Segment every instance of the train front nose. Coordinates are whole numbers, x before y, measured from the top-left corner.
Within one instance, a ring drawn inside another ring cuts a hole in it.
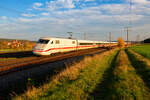
[[[38,55],[43,55],[43,50],[32,50],[33,54]]]
[[[32,49],[33,54],[38,55],[47,55],[45,51],[44,50],[44,49],[46,45],[42,44],[37,44],[33,49],[33,51]]]
[[[48,44],[50,40],[48,39],[42,38],[40,39],[39,39],[36,45],[33,50],[33,53],[37,55],[49,55],[49,54],[46,49],[48,46]]]

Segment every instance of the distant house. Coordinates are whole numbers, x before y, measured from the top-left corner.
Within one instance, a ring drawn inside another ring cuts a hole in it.
[[[146,39],[145,38],[144,43],[150,43],[150,38]]]
[[[7,44],[8,46],[11,45],[11,42],[8,42]]]

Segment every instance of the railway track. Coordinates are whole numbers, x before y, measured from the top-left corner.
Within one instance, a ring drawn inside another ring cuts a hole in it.
[[[21,57],[22,55],[27,56],[25,55],[29,56],[27,58],[23,58],[15,60],[10,61],[6,61],[6,63],[1,63],[0,66],[0,76],[3,76],[13,72],[21,71],[23,70],[32,68],[36,66],[48,63],[57,61],[69,58],[83,55],[93,53],[95,53],[99,51],[106,51],[106,49],[98,48],[94,49],[82,50],[79,51],[66,53],[62,54],[58,54],[51,56],[45,56],[37,57],[33,55],[31,51],[25,52],[14,53],[0,54],[0,57],[7,56],[18,56],[16,57],[20,56]]]
[[[18,58],[22,56],[22,55],[27,57],[31,55],[32,53],[32,51],[21,51],[17,52],[12,52],[0,53],[0,57],[18,57]]]
[[[19,64],[18,65],[14,63],[13,67],[8,70],[7,68],[11,66],[2,66],[1,64],[1,67],[3,67],[7,69],[7,70],[3,71],[0,72],[0,99],[5,100],[9,99],[11,98],[13,93],[23,93],[26,89],[27,83],[27,79],[29,78],[37,80],[34,82],[38,83],[37,86],[47,81],[47,77],[49,79],[53,77],[53,75],[55,75],[64,69],[65,69],[66,65],[70,65],[74,63],[74,62],[76,63],[83,59],[86,56],[91,56],[107,51],[107,49],[98,48],[96,49],[83,50],[76,52],[72,52],[50,56],[35,57],[33,56],[29,58],[31,59],[32,57],[32,61],[26,60],[26,62]]]

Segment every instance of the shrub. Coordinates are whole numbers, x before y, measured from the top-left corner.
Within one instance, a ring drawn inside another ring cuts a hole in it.
[[[124,40],[120,37],[119,39],[118,37],[118,45],[121,49],[122,48],[126,45],[125,44]]]

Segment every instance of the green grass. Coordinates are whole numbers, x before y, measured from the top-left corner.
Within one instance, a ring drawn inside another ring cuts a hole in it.
[[[110,53],[108,53],[91,58],[83,63],[82,62],[76,65],[66,69],[62,72],[54,77],[52,81],[37,89],[38,88],[34,88],[31,90],[29,90],[24,94],[15,98],[12,99],[17,100],[81,100],[92,99],[93,97],[93,96],[89,94],[93,93],[96,87],[99,83],[103,81],[103,75],[106,70],[111,67],[111,63],[117,53],[117,50],[116,52]]]
[[[26,51],[30,51],[32,49],[0,49],[0,53],[4,53],[13,52]]]
[[[3,61],[16,59],[18,58],[0,58],[0,61]]]
[[[143,45],[133,46],[128,49],[131,49],[136,52],[140,54],[145,57],[150,59],[150,43],[149,45],[147,44],[148,45]]]
[[[141,76],[147,86],[147,88],[148,86],[150,90],[150,66],[147,65],[145,61],[142,60],[142,58],[139,58],[135,55],[129,50],[127,49],[126,51],[128,55],[133,67],[136,69],[136,73]]]
[[[96,91],[97,95],[95,98],[95,100],[149,100],[150,94],[149,96],[149,91],[142,79],[136,74],[136,70],[132,66],[129,61],[127,56],[121,51],[117,57],[116,61],[113,62],[115,62],[112,69],[110,71],[106,72],[105,80],[98,86]]]
[[[112,80],[112,84],[110,86],[110,95],[107,97],[111,100],[148,100],[149,98],[150,97],[148,88],[145,85],[145,84],[139,75],[136,74],[136,71],[134,67],[133,67],[128,59],[128,58],[124,52],[123,50],[122,54],[121,52],[118,57],[116,62],[116,66],[114,70]]]
[[[31,51],[28,49],[29,50],[19,49],[0,49],[0,54],[7,53],[12,53],[24,51]],[[0,57],[0,61],[13,60],[18,58],[15,57],[8,57],[10,58],[6,57]]]

